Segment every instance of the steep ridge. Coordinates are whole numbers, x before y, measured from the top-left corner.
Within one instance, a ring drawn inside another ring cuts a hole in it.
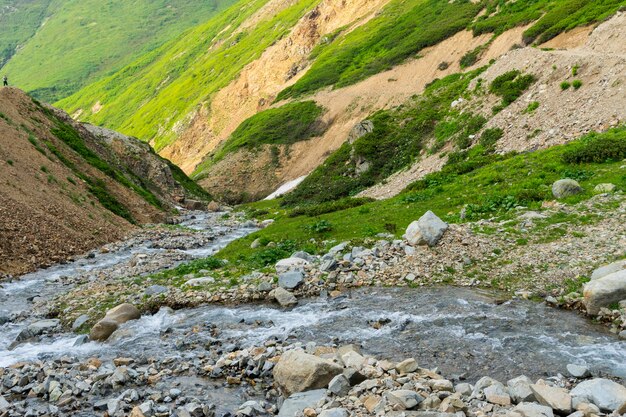
[[[201,190],[193,188],[182,172],[157,155],[144,143],[107,130],[74,122],[63,112],[42,106],[18,89],[4,87],[0,92],[0,206],[0,274],[17,274],[64,260],[68,257],[122,237],[134,228],[133,224],[163,221],[174,207],[175,199],[181,201],[195,192],[204,195]]]
[[[69,1],[34,0],[28,1],[3,0],[0,4],[0,72],[8,74],[13,85],[18,86],[44,101],[51,102],[67,96],[110,73],[120,69],[139,57],[204,21],[232,4],[236,0],[214,0],[199,2],[186,0],[164,1],[147,1],[143,0],[130,2],[117,0],[105,2],[91,0]]]

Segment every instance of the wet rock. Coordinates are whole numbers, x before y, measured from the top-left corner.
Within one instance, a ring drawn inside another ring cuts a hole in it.
[[[342,373],[343,369],[342,367],[328,360],[322,359],[316,356],[310,355],[298,350],[292,350],[283,354],[274,369],[273,373],[276,384],[288,395],[299,392],[327,387],[332,378]]]
[[[416,407],[420,403],[425,399],[415,391],[409,390],[396,390],[394,391],[389,391],[384,395],[390,405],[398,405],[402,409],[409,410]]]
[[[577,181],[570,179],[562,179],[555,182],[552,187],[552,192],[555,198],[560,199],[564,198],[578,194],[583,191],[582,187],[580,185]]]
[[[74,322],[72,326],[72,330],[76,331],[78,329],[89,320],[90,317],[88,315],[84,314],[82,315],[80,315]]]
[[[293,417],[307,408],[316,408],[319,403],[324,401],[327,398],[325,389],[319,389],[306,392],[295,393],[285,400],[278,414],[278,417]]]
[[[591,375],[588,367],[586,365],[568,364],[566,368],[567,368],[568,373],[572,376],[578,378],[585,378]]]
[[[607,275],[589,282],[584,287],[583,293],[584,297],[584,301],[588,314],[595,315],[599,312],[602,307],[607,307],[613,303],[616,303],[626,298],[626,270],[622,270]]]
[[[559,414],[569,414],[572,410],[572,398],[566,390],[558,387],[552,387],[547,385],[533,384],[530,387],[533,392],[538,403],[550,407]]]
[[[104,318],[97,322],[92,329],[90,333],[90,339],[96,341],[103,341],[108,339],[114,331],[116,331],[120,324],[126,323],[127,321],[139,319],[141,315],[138,309],[131,304],[126,303],[117,306],[107,312]]]
[[[41,320],[36,322],[29,325],[28,328],[29,333],[33,336],[37,336],[53,330],[60,325],[60,320],[56,319],[50,319],[46,320]]]
[[[304,274],[300,271],[289,271],[279,275],[279,279],[278,283],[280,287],[288,290],[292,290],[298,287],[304,283]]]
[[[444,222],[431,211],[428,211],[418,220],[411,223],[406,230],[405,237],[409,244],[414,245],[427,245],[431,247],[435,246],[443,236],[448,228],[448,224]]]
[[[608,412],[612,412],[622,406],[626,401],[626,388],[618,383],[607,379],[599,378],[583,381],[571,390],[570,394],[575,404],[582,402],[589,402],[596,405],[603,411]]]
[[[281,306],[286,307],[291,307],[297,305],[298,301],[294,294],[280,287],[275,289],[270,293],[273,297]]]
[[[89,336],[91,340],[98,341],[104,341],[108,339],[119,327],[118,323],[111,319],[104,318],[96,323],[92,328]]]

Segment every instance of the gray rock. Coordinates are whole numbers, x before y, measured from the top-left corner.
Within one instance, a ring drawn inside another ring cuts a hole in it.
[[[351,385],[347,378],[342,374],[341,374],[334,377],[330,382],[328,386],[328,390],[334,394],[341,397],[347,395],[350,390]]]
[[[306,408],[316,408],[318,404],[327,398],[325,389],[319,389],[310,391],[297,393],[291,395],[285,400],[278,414],[278,417],[293,417],[302,412]]]
[[[614,184],[610,183],[603,183],[596,185],[594,188],[594,192],[599,193],[611,193],[615,191],[616,190],[616,186]]]
[[[78,337],[76,337],[78,338],[74,341],[73,346],[80,346],[89,342],[89,336],[87,335],[82,335]]]
[[[514,417],[554,417],[553,410],[549,407],[541,405],[534,403],[524,402],[519,404],[508,413],[507,416]]]
[[[169,292],[169,290],[167,287],[159,285],[154,285],[147,287],[144,292],[144,294],[149,296],[152,295],[164,294]]]
[[[271,291],[273,287],[271,286],[273,285],[268,282],[261,282],[257,287],[257,291],[262,292],[269,292]]]
[[[340,252],[344,251],[348,245],[350,243],[348,242],[343,242],[333,247],[329,250],[329,254],[333,256]]]
[[[298,301],[294,294],[280,287],[273,290],[273,297],[281,306],[285,307],[289,307],[297,305]]]
[[[418,220],[411,223],[406,231],[405,238],[412,245],[427,245],[431,247],[435,246],[443,236],[448,228],[448,224],[444,222],[431,211],[428,211]]]
[[[385,393],[385,397],[390,405],[395,406],[393,405],[409,410],[415,407],[425,399],[415,391],[409,390],[396,390],[394,391],[389,391]]]
[[[585,378],[591,375],[588,366],[585,365],[569,364],[566,366],[568,373],[572,376],[578,378]]]
[[[11,405],[1,394],[0,397],[0,411],[3,412],[7,410],[11,407]]]
[[[281,273],[293,270],[302,270],[311,264],[306,260],[298,258],[287,258],[278,261],[275,266],[276,272],[280,274]]]
[[[328,272],[332,271],[336,269],[338,265],[336,261],[334,259],[331,259],[323,261],[320,267],[320,271],[324,272]]]
[[[292,350],[284,353],[274,368],[273,373],[275,383],[288,395],[299,392],[327,387],[330,381],[336,376],[342,374],[343,368],[334,362],[311,355],[299,350]]]
[[[511,399],[509,394],[503,384],[499,383],[494,383],[485,388],[484,391],[485,399],[490,403],[505,406],[511,405]]]
[[[580,402],[580,401],[589,402],[596,405],[603,411],[608,412],[612,412],[618,409],[622,404],[626,403],[626,388],[618,383],[607,379],[599,378],[584,381],[577,385],[570,393],[574,400]]]
[[[211,284],[215,282],[215,279],[212,277],[201,277],[197,278],[193,278],[186,281],[182,286],[185,287],[198,287]]]
[[[512,379],[507,382],[507,388],[513,402],[514,403],[532,402],[536,400],[530,387],[533,383],[527,376],[521,376],[516,378]]]
[[[472,386],[468,383],[461,383],[455,386],[455,392],[464,397],[467,397],[471,395],[472,391]]]
[[[76,331],[78,329],[89,320],[89,316],[85,314],[81,315],[74,321],[74,322],[72,326],[72,330]]]
[[[348,144],[352,144],[358,139],[369,133],[371,133],[374,129],[374,125],[372,121],[368,120],[363,120],[355,125],[351,130],[348,135]]]
[[[303,259],[309,262],[310,263],[314,263],[317,259],[315,256],[303,251],[297,251],[291,255],[291,258],[296,258]]]
[[[348,414],[349,415],[347,410],[343,408],[333,408],[322,411],[318,416],[319,417],[348,417]]]
[[[60,320],[56,319],[48,319],[46,320],[41,320],[31,324],[28,327],[29,332],[34,336],[37,336],[55,329],[60,325]]]
[[[552,192],[555,198],[559,199],[564,198],[578,194],[582,192],[583,190],[579,183],[577,181],[570,179],[562,179],[555,182],[552,187]]]
[[[598,268],[594,270],[591,276],[591,280],[595,280],[611,274],[622,270],[626,269],[626,259],[617,261],[607,265]]]
[[[602,307],[607,307],[612,304],[620,301],[626,298],[626,270],[621,270],[586,283],[583,290],[584,302],[588,314],[596,315]]]
[[[550,407],[559,414],[569,414],[572,410],[572,399],[569,393],[565,389],[557,387],[552,387],[547,385],[533,384],[530,387],[533,392],[538,403],[542,405]]]
[[[288,290],[292,290],[298,287],[304,283],[304,274],[300,271],[289,271],[279,275],[279,279],[278,283],[280,287]]]

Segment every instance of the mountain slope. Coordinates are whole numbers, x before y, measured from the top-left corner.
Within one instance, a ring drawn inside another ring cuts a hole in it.
[[[280,184],[308,173],[343,143],[354,125],[376,111],[401,104],[436,78],[487,63],[513,47],[549,40],[568,30],[600,21],[614,14],[626,1],[551,0],[493,1],[480,2],[431,0],[345,1],[336,0],[300,1],[271,0],[236,4],[226,12],[107,79],[88,87],[58,104],[80,119],[115,128],[153,143],[158,151],[201,180],[202,185],[214,192],[253,198],[268,194]],[[313,99],[324,111],[317,121],[326,127],[320,137],[305,136],[289,145],[279,143],[238,147],[231,146],[234,134],[246,119],[272,108],[280,108],[288,101]]]
[[[131,2],[117,0],[105,2],[90,0],[83,1],[33,0],[26,1],[2,0],[0,4],[0,72],[9,74],[12,83],[46,101],[53,101],[71,94],[85,85],[125,66],[137,58],[179,35],[185,30],[202,22],[231,4],[235,0],[214,0],[199,2],[184,0],[135,1]],[[2,69],[3,60],[9,61]]]
[[[62,260],[73,254],[79,253],[119,238],[134,228],[133,224],[163,221],[176,202],[193,195],[196,190],[187,185],[188,179],[178,170],[171,169],[169,163],[157,155],[144,143],[113,132],[74,122],[63,112],[42,106],[16,88],[2,88],[0,92],[0,224],[0,273],[21,273]]]

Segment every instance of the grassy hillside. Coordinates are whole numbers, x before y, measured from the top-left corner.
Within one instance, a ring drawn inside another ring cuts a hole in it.
[[[269,265],[301,248],[316,253],[326,250],[324,242],[351,240],[356,243],[380,233],[391,233],[400,238],[408,225],[428,210],[432,210],[446,221],[454,223],[490,218],[515,219],[515,206],[524,206],[539,210],[543,201],[552,201],[551,184],[561,178],[572,178],[578,180],[584,189],[583,193],[565,200],[569,204],[587,199],[594,195],[594,187],[601,183],[614,183],[618,190],[626,190],[626,175],[622,167],[626,152],[626,127],[620,127],[601,134],[593,133],[568,144],[526,154],[492,155],[487,147],[480,145],[448,163],[444,169],[410,185],[405,192],[389,200],[373,201],[349,199],[311,206],[304,210],[300,208],[292,209],[285,208],[276,200],[254,203],[246,207],[251,215],[260,218],[272,218],[276,220],[271,226],[231,244],[218,255],[244,268],[257,268]],[[253,250],[249,245],[258,238],[263,245]],[[264,247],[269,242],[276,242],[276,246]],[[540,236],[546,240],[551,236]]]
[[[278,100],[305,95],[327,86],[339,87],[353,84],[371,75],[385,70],[411,57],[416,57],[421,49],[435,44],[466,28],[472,29],[475,34],[490,33],[499,34],[508,29],[536,21],[523,35],[528,43],[535,41],[544,42],[564,31],[604,19],[626,4],[625,0],[520,0],[516,1],[488,0],[474,4],[468,1],[452,2],[441,0],[417,0],[411,1],[393,0],[373,21],[344,36],[338,36],[315,52],[315,61],[307,74],[294,85],[286,89],[278,96]],[[474,19],[483,8],[487,11],[482,17]]]
[[[22,45],[33,36],[42,23],[47,14],[48,6],[52,0],[0,0],[0,68],[12,57],[15,52],[18,45]]]
[[[243,21],[265,4],[267,0],[241,1],[207,22],[197,27],[179,39],[171,42],[156,50],[111,76],[82,90],[57,104],[71,113],[80,108],[86,111],[82,119],[96,124],[105,125],[145,140],[156,138],[155,148],[159,150],[177,138],[172,128],[195,109],[197,105],[233,80],[244,66],[260,56],[265,49],[284,36],[302,16],[317,4],[320,0],[301,0],[272,16],[267,17],[255,26],[243,31],[237,30]],[[104,107],[95,114],[89,110],[97,99]]]
[[[143,0],[130,2],[119,0],[104,2],[92,0],[74,1],[50,0],[33,0],[27,1],[1,0],[0,5],[0,66],[2,61],[2,56],[7,57],[15,53],[1,71],[8,74],[12,83],[41,99],[50,102],[69,95],[87,84],[123,67],[132,61],[192,27],[201,23],[233,3],[236,0],[213,0],[198,2],[187,0],[168,1],[164,0],[152,1]],[[45,18],[45,24],[40,27]]]

